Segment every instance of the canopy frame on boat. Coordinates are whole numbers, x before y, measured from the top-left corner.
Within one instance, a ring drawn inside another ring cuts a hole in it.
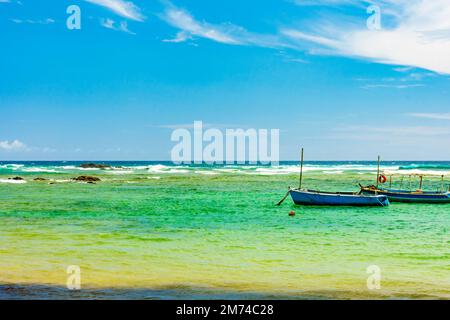
[[[414,173],[408,172],[402,173],[396,172],[398,173],[393,173],[388,170],[381,172],[380,168],[381,160],[380,156],[378,156],[377,181],[376,187],[379,187],[380,180],[380,176],[389,176],[389,188],[392,188],[392,178],[395,176],[401,176],[400,190],[403,186],[404,177],[407,176],[409,177],[409,191],[412,191],[412,177],[419,177],[419,187],[416,191],[422,191],[423,187],[424,177],[440,177],[441,181],[440,189],[436,191],[442,193],[446,192],[450,192],[450,184],[446,184],[445,177],[450,175],[450,173],[446,173],[440,172],[439,174],[423,173]]]

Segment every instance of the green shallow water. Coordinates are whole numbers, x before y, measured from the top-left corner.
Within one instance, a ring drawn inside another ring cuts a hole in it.
[[[5,298],[180,298],[262,298],[266,297],[293,298],[450,298],[450,205],[408,204],[395,203],[386,208],[316,207],[297,207],[288,198],[280,208],[273,205],[284,195],[288,186],[297,184],[297,174],[263,176],[226,173],[207,175],[191,172],[180,174],[159,174],[160,179],[155,179],[155,174],[139,173],[115,175],[105,172],[95,172],[104,181],[94,184],[62,182],[54,184],[31,181],[37,176],[64,180],[73,177],[73,173],[40,173],[24,175],[28,183],[20,184],[0,183],[0,297]],[[346,172],[342,174],[327,174],[312,172],[305,176],[308,187],[333,190],[357,190],[356,182],[370,183],[373,179],[373,173]],[[65,289],[67,277],[66,267],[78,264],[81,268],[82,291],[75,292]],[[381,289],[369,290],[366,285],[367,278],[366,267],[377,264],[381,269]],[[287,216],[290,209],[296,212],[295,218]],[[2,174],[0,180],[12,176]]]

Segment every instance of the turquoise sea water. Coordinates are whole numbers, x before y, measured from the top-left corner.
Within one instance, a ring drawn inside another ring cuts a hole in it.
[[[298,163],[286,162],[277,167],[259,166],[177,166],[162,162],[107,162],[117,168],[104,170],[79,168],[79,162],[8,162],[0,162],[0,298],[145,298],[154,299],[177,298],[280,298],[450,298],[450,205],[410,204],[395,203],[386,208],[316,207],[296,207],[289,198],[279,208],[274,205],[285,193],[288,186],[298,186]],[[368,162],[310,162],[305,165],[304,183],[307,188],[335,191],[358,191],[357,183],[374,184],[377,168]],[[424,189],[435,190],[442,188],[441,175],[450,174],[450,162],[385,162],[382,169],[395,174],[393,187],[417,188],[418,180],[409,175],[425,173],[433,175],[425,180]],[[66,287],[67,278],[66,267],[77,264],[81,269],[81,291],[69,291]],[[381,289],[367,289],[367,266],[376,265],[381,269]],[[92,184],[74,182],[69,179],[81,175],[98,176],[102,181]],[[21,181],[7,179],[16,176],[26,179]],[[287,215],[292,209],[297,213],[293,218]],[[49,179],[45,181],[32,181],[37,177]]]

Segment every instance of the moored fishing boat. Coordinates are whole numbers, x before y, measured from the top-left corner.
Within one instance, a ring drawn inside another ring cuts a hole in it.
[[[284,198],[279,201],[277,205],[279,205],[290,195],[294,203],[298,205],[334,206],[387,206],[390,204],[388,198],[383,195],[368,195],[359,193],[347,192],[328,192],[303,189],[302,188],[303,168],[304,156],[304,151],[302,147],[301,153],[300,176],[299,189],[289,189]]]
[[[387,197],[390,201],[395,202],[418,203],[450,203],[450,192],[434,192],[418,190],[414,191],[403,190],[389,189],[385,189],[374,186],[361,186],[361,194],[372,195],[383,195]]]
[[[389,202],[388,197],[384,195],[366,195],[357,193],[345,192],[328,192],[309,190],[305,190],[291,189],[289,192],[294,203],[298,205],[313,205],[336,206],[388,206]]]
[[[410,190],[405,190],[400,187],[400,189],[392,189],[392,173],[389,177],[389,188],[383,188],[379,185],[386,183],[388,179],[384,173],[380,173],[380,157],[378,157],[378,165],[376,185],[364,186],[360,185],[360,193],[367,195],[382,195],[388,197],[389,201],[394,202],[417,203],[429,203],[433,204],[450,203],[450,189],[445,190],[444,178],[444,174],[440,174],[441,180],[441,186],[439,191],[422,191],[424,174],[417,174],[409,175],[410,179]],[[411,176],[415,176],[419,177],[419,185],[417,190],[413,190],[411,186]],[[403,177],[401,181],[403,187]]]

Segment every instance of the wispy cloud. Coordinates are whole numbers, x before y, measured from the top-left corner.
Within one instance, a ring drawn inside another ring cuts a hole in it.
[[[450,74],[450,14],[450,2],[446,0],[429,1],[425,0],[379,0],[383,17],[388,15],[396,23],[392,28],[380,30],[368,30],[364,23],[356,22],[352,24],[347,23],[344,25],[337,17],[334,22],[332,17],[327,17],[327,21],[316,21],[314,31],[308,33],[294,28],[282,30],[285,35],[300,44],[308,43],[327,50],[327,54],[332,54],[365,59],[380,63],[404,66],[418,67],[442,74]],[[353,1],[358,5],[370,3],[369,1]],[[338,1],[325,1],[334,3]]]
[[[101,26],[105,27],[105,28],[117,31],[123,32],[134,35],[136,34],[128,29],[128,25],[126,21],[117,22],[112,19],[108,18],[104,19],[101,19],[100,22]]]
[[[18,140],[13,140],[15,141],[0,141],[0,151],[24,151],[29,150],[29,149],[26,144]]]
[[[438,120],[450,120],[450,113],[410,113],[409,116],[420,118]]]
[[[192,39],[192,36],[188,33],[184,31],[179,31],[174,38],[169,39],[165,39],[161,40],[164,42],[168,42],[177,43],[184,42],[188,40]]]
[[[166,7],[165,11],[160,17],[170,25],[180,30],[175,38],[162,40],[166,42],[181,42],[193,39],[195,37],[208,39],[220,43],[232,45],[250,45],[273,48],[282,47],[289,47],[288,43],[281,40],[278,35],[269,35],[250,32],[243,27],[229,23],[216,24],[198,20],[190,13],[187,10],[179,8],[165,0]]]
[[[420,87],[424,87],[426,85],[420,84],[369,84],[361,87],[361,88],[366,89],[381,88],[385,88],[404,89]]]
[[[431,72],[426,72],[418,71],[410,72],[415,69],[410,67],[403,68],[394,68],[394,71],[398,71],[400,76],[385,77],[380,79],[357,79],[355,80],[367,83],[360,87],[364,89],[381,88],[408,89],[408,88],[425,87],[427,82],[425,81],[429,78],[432,78],[436,76],[436,74]]]
[[[144,21],[145,19],[144,15],[141,12],[140,8],[136,6],[133,2],[129,1],[121,0],[84,0],[90,3],[98,5],[104,7],[125,18],[137,21]]]
[[[386,145],[394,145],[403,147],[406,145],[416,146],[420,143],[426,145],[435,143],[439,137],[444,144],[448,144],[450,136],[450,127],[422,126],[387,126],[383,127],[358,125],[351,125],[349,126],[343,126],[335,128],[332,132],[325,136],[327,140],[340,140],[366,142],[375,142],[382,143]]]
[[[193,35],[228,44],[240,44],[240,41],[231,34],[235,27],[231,25],[215,25],[205,22],[200,22],[194,19],[194,17],[188,12],[169,4],[162,18],[171,25],[181,30],[183,38],[179,37],[178,40],[182,39],[187,40],[189,35]]]
[[[42,20],[24,19],[14,19],[16,18],[10,20],[13,22],[19,24],[39,24],[44,25],[51,24],[55,23],[55,20],[51,18],[49,18]]]
[[[450,18],[450,2],[446,0],[427,1],[423,0],[353,0],[297,0],[292,2],[301,6],[325,6],[346,5],[358,8],[361,14],[355,14],[355,10],[350,10],[354,15],[342,17],[342,11],[337,10],[335,15],[329,9],[326,16],[322,15],[303,23],[304,28],[282,26],[272,34],[263,34],[251,32],[240,26],[229,23],[216,24],[196,19],[187,10],[179,8],[165,0],[166,9],[160,18],[179,30],[175,38],[162,40],[166,42],[184,42],[196,37],[203,38],[230,45],[250,45],[274,48],[287,48],[314,54],[338,55],[398,66],[396,72],[407,72],[415,68],[419,68],[442,74],[450,74]],[[389,21],[383,30],[368,30],[365,20],[370,16],[366,13],[367,5],[376,4],[381,6],[382,21]],[[401,90],[415,85],[397,85]]]
[[[326,6],[343,5],[355,5],[356,0],[293,0],[294,3],[300,6],[321,6],[328,5]]]
[[[52,148],[48,147],[39,147],[29,146],[21,141],[16,139],[17,140],[9,141],[0,141],[0,152],[32,152],[47,153],[51,153],[56,152],[56,150]]]

